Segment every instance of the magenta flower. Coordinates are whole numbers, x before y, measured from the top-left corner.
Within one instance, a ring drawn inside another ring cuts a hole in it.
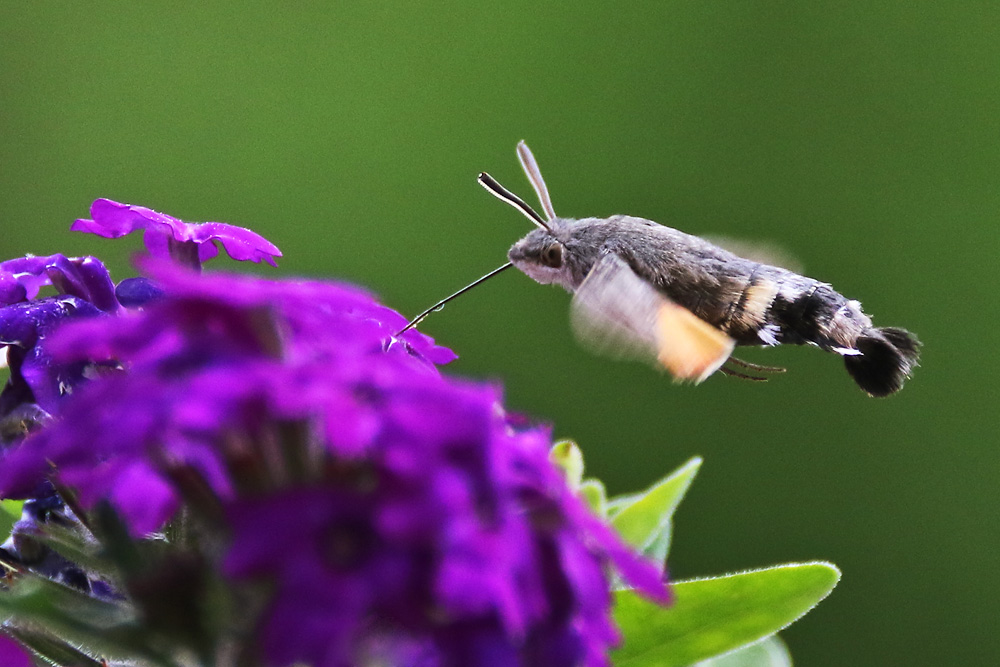
[[[158,529],[190,495],[182,480],[196,478],[216,497],[231,537],[223,569],[233,582],[271,581],[274,595],[261,622],[261,647],[272,664],[351,664],[380,656],[417,653],[435,664],[486,665],[521,662],[557,665],[602,664],[617,635],[609,617],[608,567],[614,565],[630,583],[658,600],[666,595],[657,567],[634,556],[603,523],[589,513],[548,460],[549,434],[542,429],[515,430],[504,415],[496,388],[443,379],[433,366],[454,356],[415,330],[394,339],[404,320],[355,287],[318,282],[270,281],[227,275],[200,275],[165,264],[153,264],[153,275],[164,294],[139,311],[67,325],[56,340],[54,358],[121,362],[125,371],[106,374],[75,392],[56,423],[27,439],[1,462],[0,483],[4,497],[25,493],[53,470],[59,484],[75,489],[84,508],[108,499],[138,535]],[[289,447],[308,463],[298,470],[289,466]],[[292,441],[281,435],[290,423],[302,424]]]
[[[656,569],[627,552],[611,532],[586,511],[548,461],[549,434],[539,429],[514,434],[498,409],[499,396],[493,388],[443,383],[388,393],[381,413],[383,434],[362,464],[339,472],[345,476],[339,484],[320,484],[234,502],[229,509],[234,537],[225,568],[231,576],[272,580],[277,592],[263,627],[263,645],[274,664],[334,664],[329,656],[341,656],[343,664],[365,664],[374,659],[372,646],[357,639],[378,637],[377,650],[411,650],[413,637],[423,637],[422,654],[429,664],[534,664],[557,665],[604,664],[606,648],[618,639],[607,615],[610,602],[605,566],[614,561],[643,592],[662,600],[665,592]]]
[[[221,498],[232,495],[232,481],[224,472],[226,461],[219,439],[233,431],[252,442],[269,423],[254,424],[252,416],[265,414],[274,420],[311,419],[346,453],[362,451],[375,438],[374,415],[360,397],[418,376],[421,382],[441,381],[431,362],[449,362],[455,355],[413,330],[384,350],[394,328],[402,326],[402,317],[377,304],[369,295],[353,287],[302,281],[269,281],[232,275],[203,276],[169,264],[154,264],[164,296],[147,304],[142,312],[126,312],[116,318],[96,318],[62,330],[53,348],[46,348],[49,361],[57,364],[124,363],[129,373],[112,373],[78,391],[74,401],[64,407],[63,421],[38,434],[31,445],[10,452],[0,471],[0,486],[7,497],[26,495],[54,464],[62,481],[75,487],[88,507],[115,490],[112,499],[138,535],[157,530],[178,506],[178,499],[165,480],[170,471],[153,472],[152,453],[181,467],[192,466]],[[142,479],[149,493],[127,491],[127,479]],[[269,321],[268,312],[278,314],[278,321]]]
[[[219,250],[213,242],[219,242],[233,259],[240,261],[266,262],[276,267],[275,258],[281,256],[280,250],[263,237],[250,230],[230,224],[214,222],[188,223],[145,207],[119,203],[108,199],[96,199],[91,207],[92,219],[78,219],[71,226],[71,230],[91,233],[107,238],[119,238],[137,230],[144,230],[144,242],[150,254],[159,258],[171,258],[189,266],[198,266],[217,255]]]
[[[82,228],[117,237],[142,226],[153,257],[141,261],[148,278],[123,281],[115,290],[71,260],[27,262],[0,273],[0,292],[15,300],[0,310],[0,341],[11,345],[13,382],[0,395],[0,409],[43,404],[49,412],[35,431],[9,442],[0,462],[0,497],[32,498],[13,538],[0,551],[41,573],[52,572],[93,597],[127,596],[133,589],[115,590],[52,553],[28,563],[37,523],[64,506],[53,490],[72,490],[73,508],[89,514],[108,502],[136,539],[159,530],[182,508],[210,529],[199,553],[239,599],[265,591],[254,637],[265,664],[275,667],[385,663],[407,665],[603,665],[619,636],[610,618],[612,572],[656,601],[668,598],[660,569],[631,552],[611,529],[587,509],[549,460],[550,433],[505,414],[498,387],[450,379],[437,369],[456,355],[414,329],[397,337],[406,320],[357,287],[335,283],[208,274],[189,268],[216,251],[206,240],[243,239],[236,252],[243,258],[271,261],[273,256],[241,234],[199,235],[197,228],[145,209],[99,200]],[[67,295],[34,300],[41,273]]]

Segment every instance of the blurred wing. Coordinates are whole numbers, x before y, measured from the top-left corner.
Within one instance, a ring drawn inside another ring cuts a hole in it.
[[[667,299],[641,278],[619,257],[610,253],[598,262],[575,292],[572,304],[572,322],[574,330],[581,343],[596,352],[616,357],[653,361],[680,381],[701,382],[721,366],[732,352],[736,342],[720,330],[703,321],[688,310]]]
[[[780,245],[767,241],[757,241],[723,236],[705,235],[702,238],[740,257],[763,264],[779,267],[800,274],[804,273],[804,267],[801,261],[793,254]]]

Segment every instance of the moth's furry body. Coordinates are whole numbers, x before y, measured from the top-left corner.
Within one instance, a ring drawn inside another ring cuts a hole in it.
[[[592,218],[578,220],[557,218],[547,222],[553,231],[535,230],[512,247],[508,256],[515,266],[540,283],[557,283],[574,293],[600,258],[611,253],[621,258],[633,271],[663,295],[734,338],[738,345],[813,344],[830,351],[855,350],[858,337],[872,325],[856,301],[849,301],[826,284],[782,268],[742,258],[706,240],[642,218],[618,215],[606,219]],[[543,264],[541,255],[553,242],[563,245],[563,266],[556,270]]]
[[[606,255],[616,255],[640,278],[665,297],[728,335],[739,345],[811,344],[843,356],[848,370],[857,383],[872,396],[884,396],[898,391],[918,361],[919,341],[901,328],[875,328],[857,300],[849,300],[827,284],[785,269],[740,257],[706,240],[642,218],[618,215],[607,218],[572,219],[554,218],[547,221],[548,229],[535,229],[510,249],[507,257],[518,268],[540,283],[557,283],[573,294],[581,285],[599,260]],[[560,267],[547,266],[545,258],[555,243],[559,245]]]
[[[652,360],[679,380],[701,382],[717,370],[746,379],[764,380],[727,367],[727,361],[760,372],[779,372],[785,369],[750,364],[730,357],[735,345],[808,344],[841,355],[852,378],[871,396],[886,396],[899,390],[917,364],[920,344],[913,334],[895,327],[875,328],[857,301],[847,299],[829,285],[783,268],[741,257],[709,241],[642,218],[620,215],[604,218],[569,219],[556,216],[543,179],[530,149],[522,142],[517,146],[520,162],[541,203],[545,218],[484,172],[477,179],[490,193],[516,208],[538,227],[514,245],[508,253],[509,262],[427,309],[406,325],[399,334],[413,327],[444,304],[513,265],[539,283],[560,285],[572,293],[573,326],[580,340],[596,350],[618,356]]]

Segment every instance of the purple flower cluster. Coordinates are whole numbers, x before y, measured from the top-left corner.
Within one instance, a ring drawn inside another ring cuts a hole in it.
[[[603,664],[618,635],[610,620],[609,567],[654,600],[668,595],[659,569],[630,552],[608,527],[588,511],[547,458],[551,439],[546,428],[518,427],[504,412],[497,387],[444,378],[436,369],[455,355],[413,329],[397,337],[406,320],[358,288],[343,284],[197,273],[186,260],[205,260],[203,240],[217,238],[235,258],[271,261],[278,249],[246,230],[200,229],[146,209],[98,199],[84,229],[115,237],[142,226],[152,257],[141,262],[148,279],[119,283],[117,297],[101,270],[78,276],[91,260],[46,259],[28,270],[8,262],[0,265],[0,343],[8,344],[12,379],[0,397],[1,419],[23,405],[39,405],[49,416],[28,437],[11,441],[0,467],[0,497],[32,497],[45,479],[74,492],[84,510],[109,500],[137,538],[158,530],[184,506],[225,535],[217,567],[234,587],[268,582],[272,593],[260,622],[259,643],[270,665],[343,665],[365,663],[410,665]],[[43,272],[61,295],[36,300]]]

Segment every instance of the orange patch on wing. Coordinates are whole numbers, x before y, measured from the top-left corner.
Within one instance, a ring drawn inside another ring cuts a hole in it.
[[[656,317],[658,352],[657,357],[661,365],[678,380],[687,380],[700,383],[720,367],[731,354],[735,345],[735,341],[719,329],[702,320],[688,310],[671,302],[661,304]]]

